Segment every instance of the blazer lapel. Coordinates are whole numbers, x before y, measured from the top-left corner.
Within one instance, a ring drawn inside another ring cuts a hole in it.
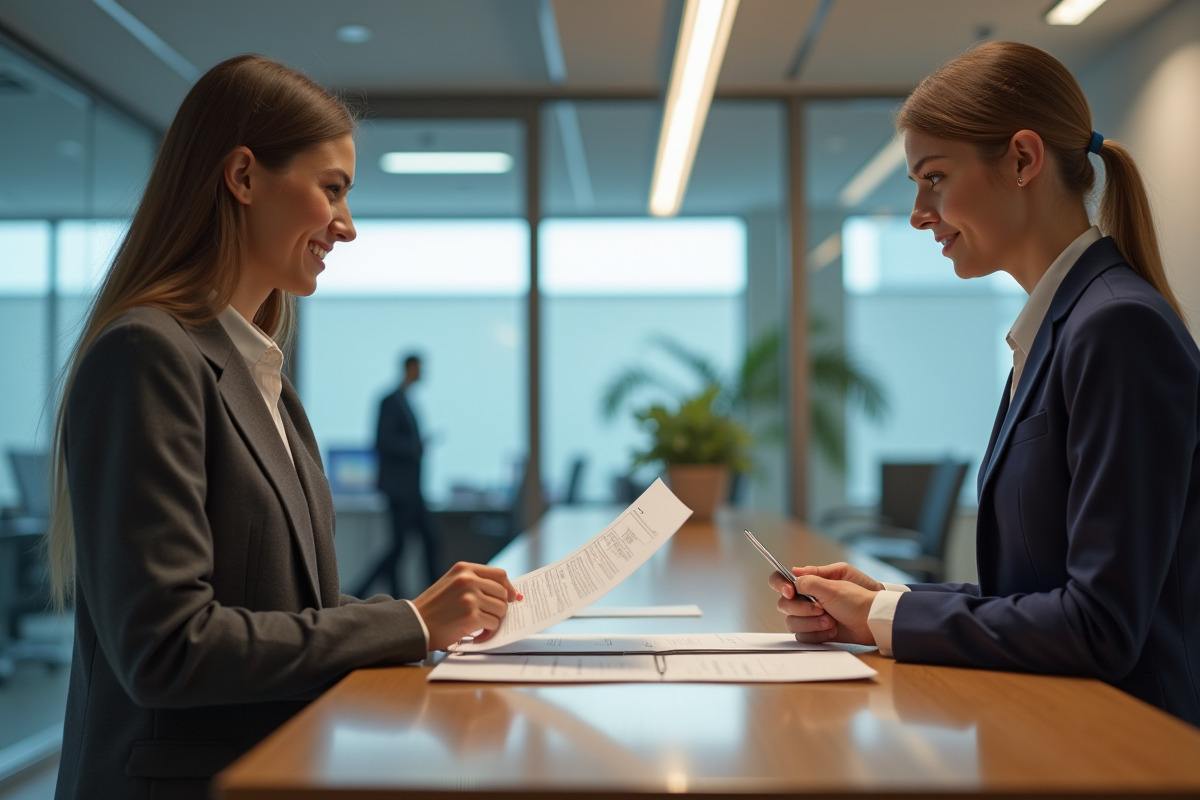
[[[1004,389],[1001,401],[982,463],[982,467],[977,472],[977,500],[982,497],[982,491],[987,468],[990,463],[998,441],[1000,432],[1010,404],[1011,388],[1014,375],[1013,370],[1010,370]]]
[[[1049,359],[1054,333],[1053,321],[1049,313],[1037,334],[1026,360],[1021,379],[1004,415],[1000,431],[996,436],[994,445],[979,487],[981,495],[996,465],[1006,448],[1013,428],[1021,415]],[[1011,393],[1011,375],[1005,393]]]
[[[317,560],[313,529],[306,497],[295,467],[286,450],[249,369],[218,321],[214,320],[204,326],[188,329],[201,351],[219,370],[218,387],[230,415],[262,470],[277,491],[290,524],[292,535],[302,555],[309,584],[318,605],[320,601]]]
[[[319,584],[323,606],[338,606],[341,595],[334,542],[335,513],[328,481],[323,472],[316,440],[292,384],[285,378],[281,398],[281,414],[295,463],[295,470],[306,498],[312,526]]]
[[[1084,291],[1100,273],[1124,261],[1111,238],[1105,237],[1090,246],[1068,272],[1053,299],[1028,355],[1017,390],[1006,412],[1002,407],[1003,421],[998,434],[994,433],[992,446],[979,482],[980,498],[1006,449],[1013,429],[1023,413],[1050,362],[1059,325],[1068,314]],[[1012,390],[1006,386],[1006,396]]]

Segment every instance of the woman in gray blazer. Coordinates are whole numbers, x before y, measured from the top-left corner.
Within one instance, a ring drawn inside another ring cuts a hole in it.
[[[295,390],[281,371],[280,341],[287,340],[296,295],[311,295],[328,251],[356,236],[345,198],[354,174],[353,118],[342,103],[305,77],[263,57],[243,56],[219,64],[194,84],[164,139],[141,204],[96,298],[69,367],[55,431],[55,507],[48,541],[56,599],[74,604],[76,637],[56,798],[201,798],[212,776],[348,671],[360,667],[414,662],[474,631],[494,631],[517,592],[501,569],[460,563],[412,602],[378,595],[364,601],[341,594],[333,544],[334,513],[316,442]]]
[[[977,584],[883,585],[845,564],[797,569],[799,590],[818,599],[817,605],[797,600],[781,578],[772,578],[789,628],[801,640],[871,643],[900,660],[1095,677],[1200,726],[1200,377],[1200,354],[1165,277],[1145,191],[1135,163],[1126,149],[1094,132],[1086,98],[1066,68],[1046,53],[1021,43],[995,42],[979,46],[924,79],[897,117],[916,194],[912,226],[929,231],[960,277],[969,278],[1005,270],[1030,296],[1007,337],[1015,360],[978,477]],[[1105,183],[1095,227],[1084,202],[1095,180],[1091,157],[1104,162]]]

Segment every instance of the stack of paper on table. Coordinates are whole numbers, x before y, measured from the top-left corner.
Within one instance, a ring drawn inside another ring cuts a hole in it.
[[[793,682],[859,679],[872,677],[877,673],[849,652],[828,645],[800,644],[790,634],[722,633],[702,634],[628,636],[584,635],[534,636],[483,652],[475,644],[473,652],[451,652],[430,674],[429,679],[495,682]]]
[[[552,624],[565,620],[596,601],[636,570],[676,532],[692,513],[658,480],[593,539],[560,560],[512,581],[524,600],[511,603],[498,630],[484,642],[462,642],[430,673],[429,680],[552,682],[622,681],[701,681],[732,682],[838,680],[870,677],[876,673],[848,652],[824,645],[803,645],[787,634],[722,634],[633,637],[589,636],[534,636]]]
[[[574,613],[573,618],[594,618],[598,617],[619,618],[648,617],[699,617],[703,615],[702,611],[697,604],[679,604],[677,605],[630,606],[598,606],[594,605],[581,609]]]

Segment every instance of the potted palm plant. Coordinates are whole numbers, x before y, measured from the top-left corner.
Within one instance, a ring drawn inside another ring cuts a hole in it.
[[[750,467],[749,449],[752,437],[745,425],[717,408],[721,386],[712,384],[695,396],[683,399],[670,408],[662,403],[656,403],[636,412],[635,417],[650,435],[648,447],[634,453],[634,466],[655,463],[665,464],[668,483],[678,498],[692,510],[694,519],[711,518],[722,499],[728,496],[731,474],[747,471]]]
[[[711,456],[713,463],[724,463],[726,475],[744,474],[752,468],[748,449],[752,443],[783,443],[781,335],[777,328],[765,332],[748,346],[736,371],[725,375],[708,358],[663,335],[653,341],[652,346],[672,357],[694,375],[701,391],[671,383],[661,373],[640,365],[630,366],[615,376],[602,397],[602,414],[610,420],[636,396],[647,392],[673,400],[673,405],[663,401],[633,409],[635,416],[651,434],[651,446],[635,454],[634,467],[656,461],[667,466],[702,463],[701,453],[718,452],[717,443],[736,438],[743,448],[737,455]],[[847,401],[858,405],[869,417],[877,419],[886,413],[887,403],[883,388],[838,346],[827,342],[825,322],[815,316],[810,320],[813,345],[809,359],[812,381],[812,429],[815,452],[836,469],[844,468],[846,457],[840,410]],[[724,423],[738,427],[743,435],[732,437]],[[747,422],[752,412],[758,423],[752,429]],[[711,428],[700,427],[698,420],[707,418]],[[724,489],[717,496],[718,500],[728,496]],[[688,446],[681,443],[682,439],[692,440]]]

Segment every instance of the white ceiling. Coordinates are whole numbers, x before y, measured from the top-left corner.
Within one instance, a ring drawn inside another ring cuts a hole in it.
[[[404,107],[418,95],[470,98],[548,96],[577,99],[563,110],[547,106],[543,127],[543,199],[547,213],[642,214],[645,208],[661,110],[683,0],[55,0],[0,0],[0,29],[152,126],[164,129],[197,72],[239,52],[262,52],[300,69],[318,81],[375,107]],[[1048,49],[1076,71],[1176,0],[1111,0],[1078,27],[1052,27],[1041,20],[1051,0],[741,0],[718,84],[718,97],[702,139],[683,213],[741,213],[778,206],[785,196],[786,133],[783,106],[760,99],[766,95],[846,95],[889,98],[819,103],[810,109],[803,132],[806,149],[806,193],[814,207],[833,207],[839,187],[890,137],[890,109],[923,75],[981,38],[1021,40]],[[383,119],[369,111],[360,144],[355,207],[360,214],[522,214],[523,175],[412,179],[382,175],[375,167],[379,153],[400,146],[485,146],[519,152],[524,135],[518,122]],[[0,82],[0,216],[51,213],[10,184],[11,177],[34,161],[51,189],[71,138],[45,132],[53,121],[79,127],[68,91],[45,87],[26,96],[4,91]],[[172,66],[116,21],[123,9],[187,62]],[[903,209],[909,201],[907,182],[898,176],[865,201],[863,210]],[[364,44],[341,43],[334,31],[347,23],[367,25],[374,35]],[[0,50],[0,74],[29,78],[28,70]],[[119,175],[119,145],[106,169]]]

